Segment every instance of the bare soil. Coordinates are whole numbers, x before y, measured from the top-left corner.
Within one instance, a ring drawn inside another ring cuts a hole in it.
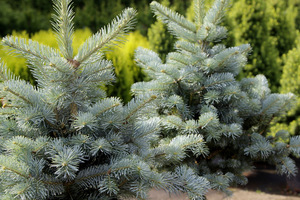
[[[294,178],[287,178],[283,176],[278,175],[274,169],[267,167],[262,167],[254,171],[249,172],[245,174],[248,178],[248,183],[246,186],[237,188],[229,188],[233,192],[232,196],[228,197],[223,193],[215,191],[209,191],[207,195],[207,200],[300,200],[300,173]],[[149,195],[151,200],[189,200],[185,194],[173,195],[175,194],[170,195],[164,191],[151,190]]]
[[[233,195],[229,197],[226,197],[226,195],[222,193],[215,191],[209,191],[207,195],[207,200],[300,200],[300,197],[294,196],[278,195],[265,193],[260,191],[250,191],[237,188],[232,188],[230,189],[233,193]],[[163,191],[152,190],[149,195],[149,200],[189,200],[187,196],[183,194],[177,195],[170,195],[167,193]]]

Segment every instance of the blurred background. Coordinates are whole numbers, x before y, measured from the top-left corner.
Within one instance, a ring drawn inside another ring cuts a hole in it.
[[[280,93],[292,92],[298,96],[298,104],[282,119],[275,119],[270,130],[270,134],[274,133],[281,129],[285,129],[294,135],[300,135],[300,104],[299,100],[300,92],[300,36],[299,32],[300,26],[300,0],[232,0],[232,4],[228,11],[222,24],[228,28],[228,36],[222,43],[229,47],[249,43],[253,49],[247,65],[243,70],[238,78],[249,77],[259,74],[264,74],[269,81],[269,85],[273,92]],[[75,23],[74,52],[88,37],[107,24],[126,7],[133,7],[138,10],[137,22],[135,30],[127,35],[127,42],[120,48],[116,48],[106,53],[106,57],[114,62],[117,81],[112,85],[107,87],[108,96],[118,96],[126,103],[131,99],[130,87],[134,82],[148,80],[140,68],[135,65],[134,58],[134,50],[139,46],[149,48],[158,53],[164,61],[168,52],[172,51],[175,38],[169,34],[165,26],[154,17],[149,6],[151,0],[72,0],[75,12]],[[0,36],[13,35],[32,39],[55,48],[57,47],[55,36],[51,30],[51,14],[53,10],[51,0],[0,0]],[[0,44],[0,56],[13,72],[34,84],[36,84],[23,58],[10,55]],[[192,0],[157,0],[162,4],[175,10],[193,21],[193,9]],[[205,4],[208,9],[214,0],[206,0]]]

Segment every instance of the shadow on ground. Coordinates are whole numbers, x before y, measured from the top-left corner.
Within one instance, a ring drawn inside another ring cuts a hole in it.
[[[243,187],[239,187],[242,189],[253,191],[275,194],[294,195],[299,196],[300,192],[300,159],[296,159],[296,164],[298,167],[298,174],[295,176],[288,177],[281,175],[277,174],[276,169],[270,166],[257,164],[257,165],[256,169],[250,172],[246,173],[246,175],[248,178],[248,184]]]
[[[214,191],[210,191],[207,195],[207,200],[271,200],[300,200],[300,170],[296,177],[291,178],[287,178],[283,176],[277,174],[275,169],[270,166],[258,163],[257,162],[256,169],[252,171],[245,174],[248,178],[248,185],[235,188],[229,188],[234,194],[230,197],[226,197],[226,195],[220,192]],[[163,191],[152,190],[149,195],[151,200],[188,200],[188,198],[185,194],[175,195],[170,195]],[[296,160],[298,168],[300,168],[300,159]]]
[[[270,166],[264,164],[258,163],[256,165],[256,169],[250,172],[244,173],[248,178],[248,185],[235,188],[229,188],[233,192],[232,196],[228,197],[223,193],[215,191],[209,191],[207,195],[207,200],[300,200],[300,159],[295,159],[299,170],[297,176],[289,178],[277,174],[276,169]],[[149,200],[189,200],[186,194],[173,195],[175,194],[171,195],[161,190],[156,190],[152,189],[149,194]]]

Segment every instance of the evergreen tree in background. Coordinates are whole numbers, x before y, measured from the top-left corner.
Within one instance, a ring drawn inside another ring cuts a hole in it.
[[[244,69],[243,77],[251,77],[263,73],[267,78],[270,84],[270,87],[273,92],[278,92],[279,90],[282,71],[282,56],[292,49],[293,49],[297,35],[297,21],[299,2],[298,0],[290,0],[282,1],[272,0],[268,1],[254,0],[234,0],[229,12],[225,19],[225,23],[230,30],[228,38],[226,42],[228,45],[233,46],[249,43],[253,48],[247,65]]]
[[[8,0],[0,0],[0,7],[2,10],[0,13],[0,36],[5,36],[3,35],[11,34],[13,30],[21,31],[26,30],[30,33],[36,32],[42,29],[49,29],[49,24],[48,22],[50,18],[51,5],[51,1],[47,0],[41,0],[37,1],[31,0],[16,0],[12,1]]]
[[[197,173],[199,178],[204,178],[208,180],[211,188],[227,192],[227,187],[234,184],[246,184],[247,180],[242,173],[247,170],[252,169],[254,161],[264,161],[275,166],[280,174],[294,175],[297,171],[295,164],[290,155],[300,156],[300,136],[292,137],[285,131],[278,131],[274,137],[266,136],[271,122],[276,117],[284,115],[295,103],[295,97],[292,93],[284,94],[275,94],[270,91],[267,80],[262,74],[252,78],[245,78],[238,82],[236,78],[247,62],[247,57],[252,48],[246,44],[228,48],[220,43],[227,35],[227,29],[220,25],[226,10],[229,4],[229,0],[216,0],[211,8],[206,13],[204,7],[204,0],[194,0],[194,21],[189,21],[181,15],[156,2],[151,2],[151,7],[157,17],[167,24],[168,29],[178,40],[173,47],[177,50],[168,54],[165,64],[154,51],[140,48],[136,51],[136,60],[152,80],[148,82],[135,83],[132,87],[132,91],[135,96],[150,94],[157,96],[157,109],[154,116],[160,119],[162,131],[160,135],[161,139],[159,143],[154,143],[153,159],[158,163],[162,169],[172,169],[179,165]],[[200,198],[204,191],[199,189],[187,191],[189,198],[194,199]],[[184,179],[186,187],[193,188],[194,184]]]
[[[284,93],[288,91],[290,91],[297,95],[297,106],[288,113],[287,117],[273,127],[272,128],[273,132],[283,128],[287,129],[293,135],[300,135],[300,66],[300,40],[299,37],[296,43],[296,47],[288,52],[284,57],[283,62],[284,60],[283,72],[282,77],[280,81],[281,85],[280,92]]]
[[[148,95],[138,97],[124,106],[118,98],[107,98],[105,92],[100,88],[114,80],[112,63],[104,59],[101,52],[123,40],[124,33],[130,30],[134,22],[135,10],[127,8],[108,25],[86,40],[79,49],[77,55],[73,56],[72,40],[74,31],[72,21],[74,17],[71,0],[53,0],[56,13],[53,17],[53,25],[59,46],[59,50],[41,44],[37,42],[12,36],[8,36],[3,39],[3,44],[8,47],[14,52],[25,57],[38,84],[37,88],[17,77],[10,72],[1,60],[0,64],[1,76],[0,92],[2,100],[0,132],[0,199],[38,199],[93,200],[118,199],[128,197],[146,198],[148,190],[153,187],[175,191],[181,189],[173,184],[179,182],[174,179],[181,177],[179,173],[157,173],[150,157],[151,153],[150,142],[157,140],[157,133],[159,129],[157,118],[148,117],[153,110],[152,103],[156,97]],[[191,176],[192,172],[181,176]]]

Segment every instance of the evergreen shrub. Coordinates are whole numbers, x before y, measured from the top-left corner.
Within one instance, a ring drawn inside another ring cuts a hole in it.
[[[253,169],[255,161],[262,161],[275,166],[279,174],[294,175],[297,171],[295,163],[290,156],[300,156],[300,136],[293,137],[286,131],[280,130],[273,136],[268,135],[270,125],[275,118],[283,116],[295,103],[296,97],[291,93],[283,94],[271,93],[266,76],[258,75],[252,78],[244,78],[239,81],[237,78],[247,63],[247,58],[252,49],[248,43],[233,47],[227,47],[221,43],[227,36],[227,29],[221,23],[227,9],[230,4],[230,0],[215,0],[211,8],[206,11],[204,0],[194,0],[194,19],[190,21],[180,14],[156,2],[151,2],[151,7],[157,17],[166,24],[169,31],[178,39],[174,46],[175,51],[168,53],[165,63],[154,51],[143,48],[137,49],[135,57],[136,61],[151,79],[151,81],[135,83],[132,87],[132,91],[135,96],[150,94],[157,96],[157,109],[154,117],[160,118],[161,130],[159,142],[153,144],[155,150],[153,158],[161,169],[173,170],[178,166],[184,166],[198,174],[198,178],[207,179],[210,188],[230,193],[227,189],[229,186],[239,184],[243,185],[247,183],[247,178],[242,174],[246,171]],[[199,199],[205,188],[195,190],[193,181],[183,180],[184,184],[190,189],[186,191],[190,199]]]
[[[33,86],[12,73],[1,60],[0,65],[0,96],[2,100],[0,132],[0,199],[103,200],[111,200],[131,198],[147,199],[150,188],[162,189],[172,193],[184,192],[192,199],[204,199],[209,188],[228,192],[227,188],[233,184],[247,184],[247,179],[243,175],[244,170],[253,169],[253,162],[260,160],[275,165],[280,174],[294,175],[296,171],[295,163],[289,156],[300,156],[300,136],[291,137],[286,131],[278,131],[275,136],[267,136],[270,124],[274,118],[284,115],[295,102],[295,96],[291,94],[275,94],[270,91],[266,78],[261,74],[253,78],[235,79],[246,64],[248,53],[252,50],[248,44],[228,48],[219,42],[227,35],[227,29],[220,24],[229,4],[229,0],[216,0],[211,8],[205,13],[204,0],[194,0],[195,21],[191,21],[154,1],[150,5],[156,15],[165,23],[170,31],[178,40],[175,44],[175,51],[167,54],[166,61],[162,62],[157,53],[140,47],[135,54],[136,61],[144,70],[152,80],[147,82],[137,82],[132,87],[133,99],[124,105],[119,98],[107,96],[103,88],[115,79],[112,62],[104,59],[104,54],[114,46],[124,42],[125,34],[132,29],[136,13],[134,9],[127,8],[109,24],[90,37],[81,45],[76,54],[73,46],[74,36],[73,12],[71,0],[54,0],[54,13],[52,23],[58,45],[56,49],[29,39],[12,36],[5,36],[1,42],[13,52],[24,57],[28,63],[37,84]]]
[[[283,55],[294,48],[299,28],[297,24],[299,15],[299,1],[295,0],[280,1],[274,0],[265,1],[257,0],[232,0],[228,13],[224,18],[223,24],[230,30],[226,39],[221,42],[229,46],[234,46],[249,43],[252,47],[251,53],[248,57],[248,62],[239,75],[239,79],[245,77],[253,77],[259,74],[264,74],[270,83],[270,87],[273,92],[279,92],[283,63]],[[193,5],[191,5],[186,14],[188,19],[193,19],[194,15],[193,9]],[[210,7],[214,0],[206,0],[204,4],[206,8]]]
[[[148,117],[153,110],[152,102],[157,98],[153,95],[141,96],[130,101],[127,105],[123,105],[120,99],[115,97],[106,97],[105,91],[101,88],[114,80],[113,66],[111,61],[104,59],[103,52],[124,41],[124,34],[130,30],[134,24],[135,10],[131,8],[126,9],[107,26],[101,29],[86,40],[79,48],[76,55],[73,47],[74,31],[72,3],[70,0],[54,0],[53,27],[58,45],[57,49],[39,43],[30,39],[13,36],[5,36],[1,42],[13,52],[24,57],[29,64],[32,73],[37,83],[36,87],[21,79],[10,71],[2,61],[0,61],[0,93],[3,105],[0,111],[0,199],[24,199],[91,200],[120,199],[129,197],[146,198],[148,190],[154,187],[167,190],[174,191],[181,187],[172,186],[176,179],[186,175],[168,172],[158,173],[151,159],[147,158],[152,154],[150,143],[156,139],[159,128],[156,118]]]

